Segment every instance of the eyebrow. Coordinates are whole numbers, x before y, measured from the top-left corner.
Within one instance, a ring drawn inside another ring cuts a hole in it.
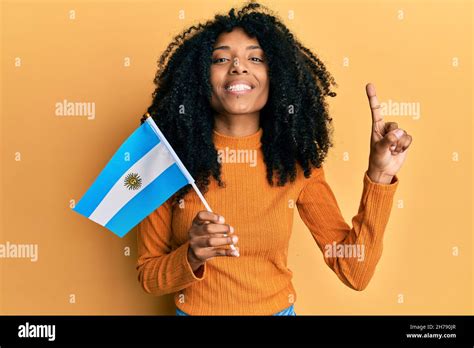
[[[221,49],[224,50],[230,50],[230,46],[224,45],[222,46],[220,46],[213,48],[213,51]],[[260,46],[256,45],[251,45],[246,47],[246,50],[259,49],[263,49]]]

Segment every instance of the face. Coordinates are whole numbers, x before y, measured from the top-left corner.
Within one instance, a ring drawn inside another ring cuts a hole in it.
[[[229,115],[237,115],[257,113],[263,108],[267,101],[268,97],[269,89],[268,66],[263,51],[260,47],[257,39],[249,37],[242,28],[235,28],[230,33],[225,32],[219,35],[214,46],[210,74],[210,80],[212,87],[212,91],[211,106],[217,113]]]

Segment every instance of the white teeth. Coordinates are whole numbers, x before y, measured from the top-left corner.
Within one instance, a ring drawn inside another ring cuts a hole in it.
[[[248,85],[242,84],[235,84],[237,85],[233,85],[226,87],[226,90],[235,91],[251,90],[250,89],[252,88]]]

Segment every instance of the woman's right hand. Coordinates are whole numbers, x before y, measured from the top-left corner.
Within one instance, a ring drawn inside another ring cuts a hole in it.
[[[206,211],[201,211],[196,214],[191,227],[188,232],[189,242],[188,255],[188,260],[194,271],[198,270],[206,261],[218,256],[231,256],[240,257],[237,246],[235,250],[223,248],[223,246],[229,245],[237,243],[238,238],[234,233],[233,227],[225,223],[224,217],[217,214]]]

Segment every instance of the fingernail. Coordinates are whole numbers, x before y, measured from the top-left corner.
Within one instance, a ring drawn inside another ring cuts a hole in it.
[[[218,222],[223,223],[224,223],[225,220],[223,216],[219,216],[218,221]]]
[[[231,225],[230,227],[230,232],[231,234],[234,233],[234,229]]]
[[[240,256],[239,252],[237,250],[233,250],[235,251],[232,251],[232,255],[234,256],[238,256],[236,257]]]
[[[233,236],[232,239],[232,240],[234,244],[237,243],[238,239],[238,237],[237,236]]]
[[[396,138],[401,138],[401,137],[404,133],[402,129],[397,129],[398,130],[395,130],[394,134],[398,137]]]

